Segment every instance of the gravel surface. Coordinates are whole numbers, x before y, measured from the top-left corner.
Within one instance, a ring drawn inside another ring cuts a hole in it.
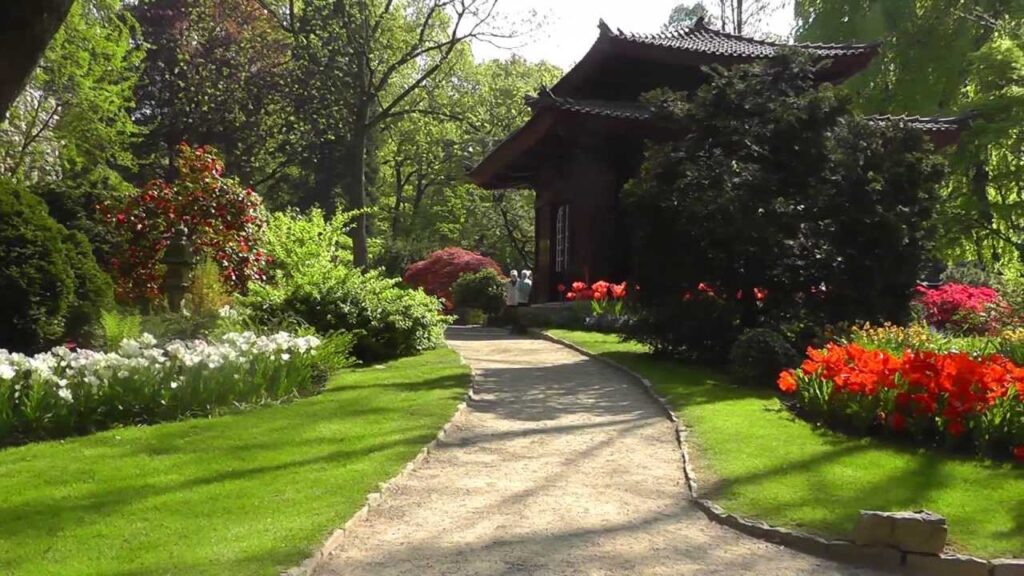
[[[876,571],[840,566],[753,539],[709,522],[686,498],[680,458],[670,423],[641,389],[620,372],[550,342],[510,336],[500,329],[451,329],[448,341],[476,371],[478,400],[457,416],[447,441],[420,466],[396,485],[369,517],[348,532],[343,544],[317,574],[324,575],[607,575],[614,574],[787,575],[881,575]]]

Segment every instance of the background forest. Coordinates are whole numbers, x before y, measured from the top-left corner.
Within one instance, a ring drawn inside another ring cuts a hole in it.
[[[120,199],[154,178],[174,179],[180,142],[214,147],[222,157],[228,174],[256,190],[270,210],[319,206],[331,215],[340,210],[354,211],[354,256],[357,263],[384,267],[394,274],[436,249],[457,244],[490,256],[510,267],[532,266],[533,200],[531,192],[494,193],[472,188],[461,180],[464,168],[519,125],[528,112],[521,98],[560,77],[557,67],[516,59],[478,63],[472,56],[469,40],[493,41],[513,34],[518,23],[498,23],[490,11],[494,2],[373,2],[350,6],[332,1],[279,2],[272,0],[78,0],[0,129],[0,173],[46,200],[51,214],[62,224],[89,237],[102,263],[106,242],[94,207]]]

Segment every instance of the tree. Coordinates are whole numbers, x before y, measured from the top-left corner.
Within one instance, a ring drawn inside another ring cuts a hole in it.
[[[867,112],[929,114],[975,110],[980,113],[953,157],[940,217],[940,255],[948,260],[972,260],[1017,274],[1024,264],[1024,203],[1020,187],[1019,110],[1012,95],[1019,83],[1014,45],[1020,46],[1019,30],[1024,22],[1024,3],[1020,0],[940,0],[924,3],[909,0],[797,0],[798,38],[807,41],[838,41],[876,37],[886,42],[878,63],[847,84],[855,92],[857,109]]]
[[[669,30],[681,27],[686,27],[694,25],[698,20],[703,19],[706,24],[713,28],[718,27],[715,18],[702,2],[694,3],[682,3],[675,7],[670,14],[668,21],[663,28]]]
[[[930,226],[943,169],[923,134],[898,126],[879,126],[852,114],[849,98],[829,85],[815,84],[811,58],[794,52],[765,63],[712,71],[712,79],[693,96],[660,92],[647,96],[668,126],[681,137],[666,143],[649,145],[639,176],[628,184],[622,200],[636,232],[638,299],[646,322],[639,323],[644,337],[666,349],[687,349],[704,359],[722,359],[740,328],[769,323],[785,327],[822,326],[827,322],[900,320],[905,316],[934,233]],[[707,314],[707,323],[694,322],[698,314]]]
[[[475,64],[468,54],[457,62],[447,82],[431,84],[426,93],[432,112],[402,118],[384,127],[378,158],[380,172],[373,194],[390,224],[389,238],[384,263],[396,271],[436,250],[453,245],[465,247],[488,255],[508,266],[532,267],[534,197],[530,191],[483,191],[465,182],[464,169],[480,159],[493,146],[528,119],[531,110],[523,104],[523,95],[556,81],[562,74],[557,67],[544,63],[533,64],[518,57]]]
[[[148,47],[142,77],[136,89],[138,104],[134,117],[149,130],[135,150],[144,163],[143,178],[174,177],[175,152],[182,141],[216,146],[241,178],[260,187],[273,200],[282,194],[266,190],[298,165],[297,145],[303,135],[290,132],[294,115],[291,110],[289,85],[291,39],[256,0],[142,0],[132,8]]]
[[[137,77],[141,52],[138,47],[137,28],[118,0],[80,0],[71,10],[64,25],[55,36],[23,92],[10,109],[7,121],[0,125],[0,165],[5,173],[20,181],[35,182],[65,178],[82,179],[95,172],[129,170],[135,165],[129,147],[139,131],[130,116],[133,105],[132,90]]]
[[[426,86],[450,73],[450,60],[473,39],[488,39],[503,36],[491,27],[497,0],[309,0],[297,6],[291,1],[286,8],[263,2],[294,37],[302,84],[315,101],[308,110],[319,150],[315,201],[331,213],[336,207],[336,188],[342,188],[349,209],[359,211],[367,206],[367,163],[382,126],[393,119],[422,113],[427,104],[422,97]],[[354,262],[364,268],[368,262],[368,215],[361,211],[353,230]]]
[[[710,0],[716,5],[714,13],[708,9],[703,0],[693,2],[692,0],[678,5],[673,10],[664,28],[667,30],[681,26],[691,26],[701,18],[707,26],[740,35],[752,35],[764,31],[765,26],[774,14],[786,5],[786,0]]]
[[[0,121],[4,120],[10,107],[37,65],[46,48],[65,20],[75,0],[9,0],[0,7],[0,54],[5,55],[0,61]]]

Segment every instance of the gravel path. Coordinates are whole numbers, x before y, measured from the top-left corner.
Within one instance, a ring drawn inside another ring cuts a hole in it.
[[[731,575],[879,575],[873,571],[844,567],[755,540],[711,523],[686,500],[680,460],[671,425],[641,389],[618,371],[549,342],[509,336],[505,331],[486,329],[452,329],[448,341],[477,372],[477,400],[458,416],[446,443],[392,491],[367,519],[348,532],[341,548],[322,567],[318,575],[430,576],[670,574]]]

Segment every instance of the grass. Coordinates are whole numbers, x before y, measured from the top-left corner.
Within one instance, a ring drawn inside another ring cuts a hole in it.
[[[870,439],[855,439],[816,429],[782,410],[773,392],[734,386],[720,373],[650,356],[640,345],[619,342],[615,336],[552,329],[551,334],[620,363],[647,377],[662,395],[671,402],[683,422],[692,429],[689,443],[696,449],[696,475],[702,496],[711,497],[728,511],[784,526],[831,536],[849,535],[861,509],[899,511],[928,509],[948,517],[951,541],[958,550],[985,557],[1024,557],[1024,469],[894,445]]]
[[[62,442],[42,443],[0,451],[0,575],[178,575],[273,574],[303,561],[332,529],[338,527],[363,505],[366,494],[394,475],[427,443],[451,416],[469,384],[469,373],[451,350],[441,350],[375,367],[345,371],[331,380],[323,395],[289,404],[219,418],[117,430]]]

